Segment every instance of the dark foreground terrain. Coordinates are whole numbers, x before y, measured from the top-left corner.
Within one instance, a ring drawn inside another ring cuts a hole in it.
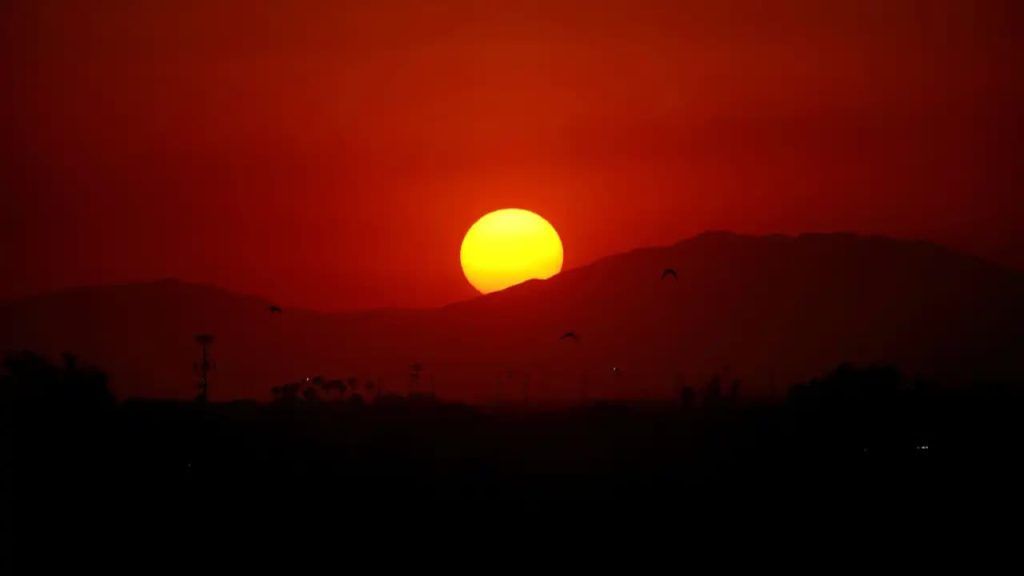
[[[116,402],[106,389],[103,373],[78,366],[72,357],[55,364],[29,353],[7,358],[3,382],[3,456],[6,541],[19,547],[62,542],[62,527],[75,526],[75,540],[108,539],[121,532],[147,533],[151,529],[190,531],[243,509],[252,526],[273,529],[335,525],[363,512],[392,515],[426,507],[448,507],[476,502],[563,501],[685,508],[777,500],[815,506],[859,499],[948,502],[1008,497],[1019,489],[1024,397],[1016,384],[982,384],[952,389],[909,380],[892,368],[843,366],[820,379],[793,387],[784,401],[749,405],[714,381],[699,389],[681,391],[679,402],[644,405],[598,404],[570,408],[474,407],[440,402],[429,396],[363,398],[356,396],[330,402],[292,397],[269,403],[242,402],[215,404],[147,400]]]

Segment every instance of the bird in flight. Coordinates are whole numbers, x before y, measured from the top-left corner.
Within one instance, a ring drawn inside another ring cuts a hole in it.
[[[670,277],[674,279],[678,280],[678,276],[676,270],[672,268],[667,268],[662,272],[661,279],[663,280],[666,278]]]
[[[560,338],[560,340],[570,340],[575,342],[579,342],[580,338],[574,331],[566,331]]]
[[[282,308],[276,305],[270,305],[268,308],[269,312],[275,314],[279,314],[283,312]]]

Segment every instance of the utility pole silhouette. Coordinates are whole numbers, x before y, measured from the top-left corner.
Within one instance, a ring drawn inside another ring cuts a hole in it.
[[[195,369],[199,377],[196,401],[200,403],[206,403],[208,398],[208,378],[209,372],[213,370],[214,366],[209,353],[209,349],[215,339],[212,334],[199,334],[194,337],[201,348],[201,360],[195,364]]]

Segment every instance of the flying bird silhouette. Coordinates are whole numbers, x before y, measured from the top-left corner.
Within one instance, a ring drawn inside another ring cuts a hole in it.
[[[574,331],[566,331],[560,338],[560,340],[570,340],[575,342],[579,342],[580,338]]]
[[[662,272],[661,279],[663,280],[668,277],[678,280],[678,276],[676,270],[672,268],[667,268]]]
[[[269,305],[268,309],[270,313],[279,314],[283,312],[282,308],[276,305]]]

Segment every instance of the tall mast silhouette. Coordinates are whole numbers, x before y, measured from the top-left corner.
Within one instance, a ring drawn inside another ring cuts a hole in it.
[[[198,387],[197,402],[204,403],[208,400],[208,377],[209,373],[214,367],[209,353],[209,349],[214,340],[214,336],[210,334],[199,334],[194,337],[201,348],[201,360],[195,364],[195,370],[199,376]]]

